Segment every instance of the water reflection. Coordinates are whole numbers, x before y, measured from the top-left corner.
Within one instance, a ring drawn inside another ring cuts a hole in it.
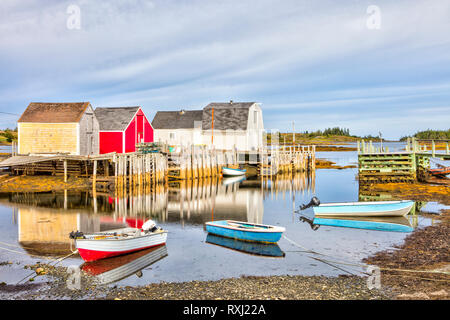
[[[259,243],[242,241],[234,239],[217,236],[212,234],[208,234],[206,238],[206,243],[217,245],[222,247],[238,251],[244,253],[260,256],[275,257],[284,257],[285,253],[282,251],[278,245],[274,243],[268,244]]]
[[[100,260],[97,261],[84,263],[81,267],[81,269],[90,275],[95,277],[99,284],[109,284],[123,279],[135,274],[139,277],[143,276],[142,271],[161,259],[165,258],[168,254],[166,244],[155,248],[152,248],[112,258]]]
[[[401,198],[394,196],[391,194],[387,192],[374,192],[369,189],[366,187],[361,188],[360,186],[359,191],[359,201],[385,201],[398,200],[402,200]],[[421,211],[424,206],[426,206],[427,202],[421,201],[415,201],[414,205],[409,213],[410,216],[413,216],[417,214]]]
[[[312,221],[312,227],[314,230],[314,226],[322,226],[341,227],[362,229],[371,230],[394,232],[412,232],[414,229],[413,225],[409,219],[405,217],[347,217],[343,218],[327,217],[321,217],[319,218],[314,218]]]
[[[246,180],[240,177],[236,179],[179,181],[158,186],[149,193],[132,193],[118,198],[115,194],[86,191],[73,191],[30,193],[13,193],[0,195],[0,204],[16,207],[18,212],[14,215],[18,226],[18,243],[32,256],[61,256],[69,254],[73,248],[68,235],[71,231],[78,230],[85,233],[91,233],[126,227],[140,227],[145,220],[152,218],[161,223],[179,223],[183,226],[188,225],[202,225],[208,221],[229,219],[263,224],[264,208],[264,199],[269,196],[277,198],[279,196],[292,198],[294,208],[296,192],[303,191],[314,186],[314,177],[298,174],[293,176],[279,177],[273,180],[267,179]],[[241,248],[247,247],[241,244]],[[278,250],[268,250],[274,252]]]

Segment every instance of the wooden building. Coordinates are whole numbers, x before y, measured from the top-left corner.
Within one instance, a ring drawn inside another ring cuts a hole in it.
[[[121,153],[136,152],[136,143],[145,142],[153,142],[153,128],[140,107],[135,107],[98,108],[95,109],[95,114],[100,126],[99,131],[99,152],[102,154],[113,152]]]
[[[98,154],[98,130],[99,126],[92,107],[89,102],[70,103],[39,103],[31,102],[18,121],[18,154],[44,154],[65,153],[73,155],[89,155]]]
[[[254,151],[263,147],[263,134],[264,128],[262,110],[258,102],[235,102],[231,101],[227,103],[210,103],[203,109],[202,124],[202,134],[204,143],[208,145],[214,145],[215,149],[227,150],[231,150],[235,148],[240,151]]]
[[[167,143],[171,145],[182,145],[186,146],[190,144],[195,145],[199,145],[203,144],[202,135],[202,122],[203,110],[181,110],[179,111],[158,111],[155,116],[152,122],[152,125],[154,129],[154,139],[155,141]]]
[[[260,105],[255,102],[235,102],[231,101],[226,103],[211,103],[201,110],[182,111],[161,111],[157,112],[152,122],[155,132],[155,141],[166,143],[173,145],[208,145],[220,150],[231,150],[236,149],[240,151],[246,151],[257,150],[263,146],[263,134],[264,128],[262,111]]]

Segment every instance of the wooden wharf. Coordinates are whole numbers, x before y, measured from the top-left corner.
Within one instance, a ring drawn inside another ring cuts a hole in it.
[[[436,140],[429,140],[425,145],[424,141],[413,138],[408,138],[404,150],[396,151],[392,151],[387,147],[375,147],[372,141],[366,142],[363,140],[357,142],[358,158],[359,169],[358,170],[360,184],[399,182],[406,182],[425,181],[428,177],[428,170],[430,167],[430,159],[433,158],[444,160],[450,160],[449,142],[447,140],[445,150],[436,150]],[[429,149],[428,145],[431,145],[431,149]]]
[[[217,150],[204,145],[194,145],[171,148],[166,145],[158,146],[154,143],[146,144],[141,143],[136,146],[138,151],[130,153],[111,153],[99,155],[83,156],[58,153],[15,155],[0,162],[0,168],[8,168],[10,173],[15,176],[26,175],[44,175],[63,176],[66,183],[69,176],[89,178],[94,189],[103,192],[114,190],[121,193],[138,188],[154,188],[156,184],[172,181],[214,178],[222,176],[222,167],[238,168],[239,166],[254,167],[256,174],[266,178],[279,174],[315,171],[315,146],[302,146],[298,145],[282,146],[276,149],[262,148],[255,151],[246,152],[235,150]]]

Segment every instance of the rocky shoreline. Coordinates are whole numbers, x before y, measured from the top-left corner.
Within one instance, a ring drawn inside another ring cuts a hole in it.
[[[82,272],[79,289],[71,290],[67,282],[70,276],[65,267],[53,267],[43,264],[39,264],[29,267],[36,272],[36,276],[44,276],[49,281],[34,283],[34,278],[24,284],[14,285],[0,284],[0,299],[29,300],[60,300],[64,299],[77,300],[94,299],[105,300],[375,300],[385,300],[394,298],[387,289],[369,289],[365,278],[354,276],[327,277],[321,276],[271,276],[265,277],[245,276],[214,281],[166,282],[154,283],[139,287],[120,287],[101,285],[97,284],[94,278]]]

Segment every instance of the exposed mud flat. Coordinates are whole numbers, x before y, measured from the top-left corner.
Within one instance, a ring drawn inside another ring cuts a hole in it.
[[[316,163],[316,169],[342,169],[355,168],[358,166],[354,165],[350,165],[342,166],[336,165],[336,163],[332,161],[324,159],[316,159],[315,165]]]
[[[418,201],[436,201],[442,204],[446,205],[450,205],[450,187],[443,185],[433,185],[421,183],[389,183],[385,184],[373,184],[367,187],[372,192],[387,192],[399,199],[408,199]]]
[[[67,182],[64,182],[64,178],[61,176],[11,176],[0,183],[0,192],[39,192],[54,191],[87,189],[90,185],[88,179],[84,178],[69,177]]]
[[[357,148],[355,147],[342,146],[330,145],[331,146],[325,145],[317,145],[316,147],[316,151],[321,151],[319,152],[326,151],[339,151],[337,152],[344,151],[357,151]]]

